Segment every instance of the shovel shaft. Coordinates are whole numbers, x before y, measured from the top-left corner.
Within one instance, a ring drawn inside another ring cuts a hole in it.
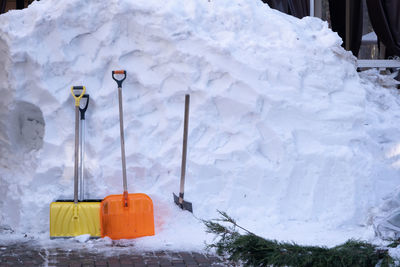
[[[80,133],[79,146],[80,155],[79,162],[79,201],[83,201],[85,199],[84,176],[84,168],[85,146],[85,141],[86,125],[85,114],[87,110],[89,102],[90,96],[89,98],[89,94],[84,94],[81,99],[80,104],[82,103],[82,100],[87,100],[84,103],[83,107],[79,106],[80,116],[80,127],[79,129]]]
[[[126,168],[125,149],[124,134],[123,115],[122,96],[122,88],[120,87],[118,87],[119,107],[120,128],[120,132],[121,150],[122,168],[123,178],[123,188],[124,192],[127,192],[127,183]]]
[[[189,115],[190,95],[186,94],[185,97],[185,108],[184,121],[183,142],[182,154],[181,175],[179,201],[181,203],[183,202],[184,188],[186,169],[187,148],[188,133]]]
[[[179,204],[183,204],[184,200],[183,201],[184,195],[184,193],[179,193],[179,201],[178,199]]]
[[[80,153],[79,176],[79,200],[82,201],[85,199],[84,192],[84,167],[85,147],[85,120],[84,118],[83,120],[81,115],[80,125],[81,123],[80,130],[80,137],[79,141],[80,145],[79,149]]]
[[[78,181],[79,169],[78,171],[79,163],[79,106],[75,106],[75,151],[74,155],[75,159],[74,168],[74,203],[77,204],[78,202]]]

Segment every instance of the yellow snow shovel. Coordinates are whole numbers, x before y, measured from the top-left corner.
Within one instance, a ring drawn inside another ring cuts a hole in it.
[[[58,200],[50,204],[50,238],[61,238],[72,237],[86,234],[90,234],[91,237],[100,237],[100,200],[86,200],[78,201],[78,175],[79,135],[79,112],[84,113],[86,110],[88,102],[88,95],[86,107],[82,109],[80,107],[80,102],[83,97],[86,97],[85,93],[86,89],[84,86],[75,86],[71,88],[71,92],[75,100],[75,146],[74,183],[74,200]],[[81,191],[81,199],[83,199],[83,194]],[[81,153],[81,162],[83,157]]]

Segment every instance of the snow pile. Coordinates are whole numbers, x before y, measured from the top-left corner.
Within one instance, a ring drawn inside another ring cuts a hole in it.
[[[72,198],[73,188],[74,108],[69,89],[72,85],[85,85],[91,98],[87,116],[86,168],[87,198],[98,198],[122,192],[117,89],[111,75],[112,70],[126,68],[128,75],[123,88],[128,181],[129,192],[145,192],[154,200],[157,236],[139,239],[136,243],[148,248],[201,249],[206,238],[202,224],[186,212],[180,211],[172,201],[172,192],[178,193],[180,169],[184,104],[184,94],[191,93],[188,165],[185,198],[192,203],[196,217],[207,219],[215,218],[217,209],[225,211],[242,225],[263,236],[312,244],[334,244],[351,237],[372,238],[371,219],[378,212],[377,208],[398,185],[398,155],[396,148],[400,144],[398,95],[393,90],[382,88],[370,79],[381,77],[373,71],[360,76],[356,71],[353,57],[340,47],[341,39],[327,27],[326,23],[314,18],[297,19],[271,9],[258,0],[128,1],[46,1],[35,2],[26,10],[9,12],[0,16],[0,57],[3,63],[0,67],[0,194],[0,225],[2,229],[48,238],[49,203],[59,198]]]

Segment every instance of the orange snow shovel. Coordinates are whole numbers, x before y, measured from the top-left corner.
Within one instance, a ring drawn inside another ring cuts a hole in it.
[[[124,191],[122,195],[111,195],[106,197],[101,203],[100,211],[101,229],[101,236],[104,237],[106,236],[112,239],[128,239],[146,236],[150,236],[154,235],[154,226],[153,203],[150,197],[145,194],[141,193],[128,194],[127,187],[125,152],[124,137],[123,115],[122,100],[122,83],[126,78],[126,70],[119,70],[117,71],[112,71],[112,77],[117,83],[118,87],[119,107],[120,129],[121,149],[123,184]],[[122,79],[117,79],[114,75],[124,75]]]

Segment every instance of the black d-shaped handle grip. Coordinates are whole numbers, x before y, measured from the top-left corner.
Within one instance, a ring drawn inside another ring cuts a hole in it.
[[[112,71],[112,77],[117,83],[119,88],[122,88],[122,83],[126,78],[126,71],[124,70],[115,70],[117,71]],[[119,80],[115,78],[115,74],[122,74],[125,76],[120,80]]]
[[[88,107],[90,96],[89,98],[89,94],[85,94],[81,97],[83,98],[81,99],[86,98],[86,103],[84,107],[82,109],[79,105],[80,115],[81,113],[81,118],[79,119],[84,120],[85,120],[85,113]]]

